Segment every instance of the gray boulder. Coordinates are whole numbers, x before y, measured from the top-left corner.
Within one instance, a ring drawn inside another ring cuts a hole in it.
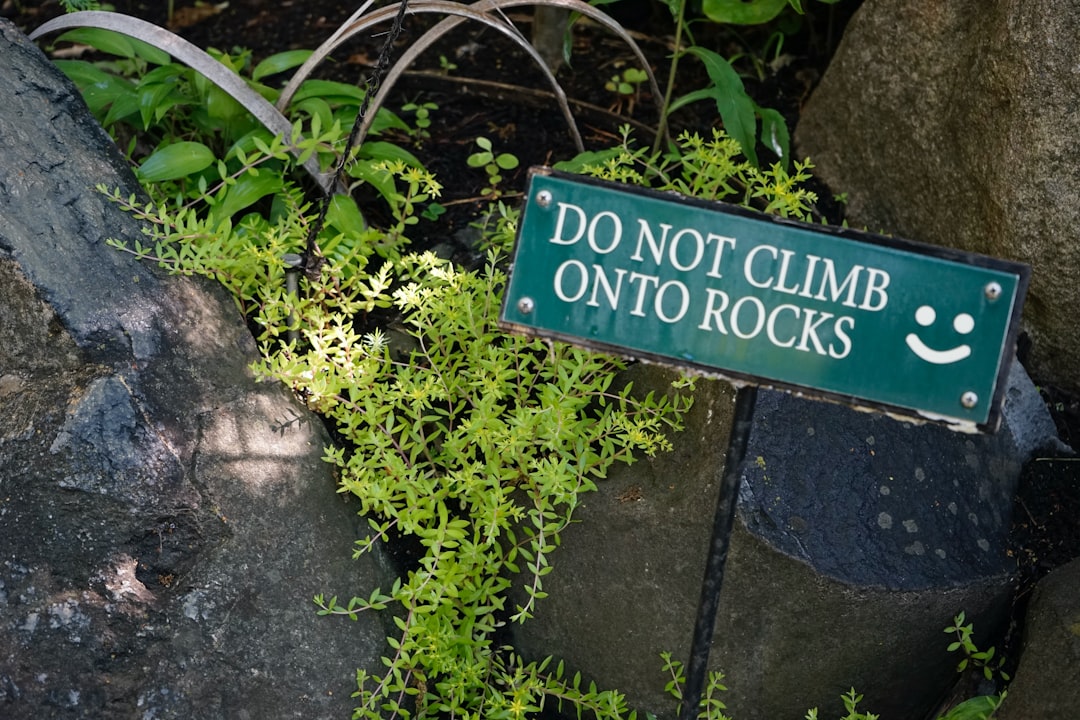
[[[1013,495],[1022,465],[1035,449],[1056,442],[1053,424],[1026,374],[1017,366],[1011,375],[1001,430],[994,436],[964,436],[934,425],[915,425],[775,392],[759,392],[722,593],[710,667],[726,674],[724,701],[732,717],[742,720],[804,717],[808,708],[819,707],[823,718],[843,715],[840,695],[853,686],[866,697],[861,707],[889,720],[920,719],[940,702],[957,676],[943,630],[961,610],[973,621],[982,642],[1008,618],[1014,563],[1005,552]],[[534,620],[514,630],[519,647],[530,656],[558,655],[601,685],[625,691],[632,707],[674,718],[675,702],[662,693],[661,651],[687,660],[731,416],[732,392],[721,382],[705,382],[700,387],[687,431],[676,438],[676,452],[617,470],[578,510],[579,523],[566,531]],[[659,386],[656,369],[640,369]]]
[[[171,276],[104,245],[107,238],[139,239],[140,225],[93,189],[98,182],[131,193],[139,188],[109,138],[95,123],[73,87],[12,25],[0,19],[0,277],[0,619],[0,716],[12,720],[36,718],[343,718],[351,715],[356,667],[375,670],[386,640],[378,617],[354,622],[316,617],[313,594],[365,592],[387,578],[373,558],[357,564],[350,556],[359,525],[354,507],[338,499],[330,469],[319,459],[328,437],[320,424],[278,384],[256,382],[249,368],[257,350],[231,299],[214,283]]]
[[[1080,390],[1080,336],[1074,310],[1080,305],[1080,247],[1075,230],[1080,221],[1080,183],[1075,146],[1080,124],[1074,101],[1080,93],[1074,46],[1080,31],[1080,6],[1066,0],[1032,3],[973,0],[945,0],[928,4],[903,0],[866,0],[850,21],[836,55],[805,108],[794,136],[800,153],[809,156],[833,191],[847,193],[850,224],[927,242],[1027,262],[1034,267],[1024,324],[1032,339],[1032,376],[1072,391]]]
[[[1074,720],[1080,705],[1080,686],[1077,682],[1077,669],[1080,665],[1080,560],[1076,560],[1055,570],[1038,584],[1027,611],[1021,660],[1001,709],[995,717],[1001,720]]]

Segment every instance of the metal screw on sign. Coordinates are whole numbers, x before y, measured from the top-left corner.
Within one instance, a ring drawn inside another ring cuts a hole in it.
[[[539,206],[545,208],[549,206],[553,198],[551,193],[546,190],[542,190],[537,194],[536,201]]]
[[[535,301],[530,297],[523,297],[517,302],[517,307],[520,312],[524,314],[530,314],[535,308]]]
[[[997,300],[1001,295],[1003,291],[1002,286],[996,282],[990,282],[985,286],[984,291],[986,298],[991,301]]]
[[[978,396],[975,392],[967,391],[961,395],[961,405],[968,409],[974,408],[978,403]]]

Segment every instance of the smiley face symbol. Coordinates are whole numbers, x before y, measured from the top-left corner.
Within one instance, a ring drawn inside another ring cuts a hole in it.
[[[947,350],[936,350],[926,345],[916,333],[909,333],[905,339],[908,346],[918,357],[928,362],[941,365],[958,362],[970,356],[972,351],[970,345],[962,344]],[[975,324],[974,318],[970,314],[960,313],[953,318],[953,328],[959,335],[967,335],[973,331]],[[937,313],[934,308],[928,305],[923,305],[916,310],[915,319],[918,324],[923,327],[928,327],[935,322]]]

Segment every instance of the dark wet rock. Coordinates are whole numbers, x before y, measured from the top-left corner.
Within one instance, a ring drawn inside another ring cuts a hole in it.
[[[853,686],[865,696],[863,709],[901,720],[920,718],[938,704],[957,677],[943,629],[963,610],[983,641],[1007,621],[1015,566],[1006,549],[1015,487],[1023,464],[1038,447],[1055,445],[1054,427],[1027,375],[1018,366],[1011,375],[1002,429],[994,436],[963,435],[934,425],[917,426],[839,406],[761,390],[743,473],[743,481],[718,616],[710,667],[726,673],[728,714],[741,719],[803,717],[809,707],[820,707],[822,718],[842,715],[840,695]],[[659,653],[669,651],[684,662],[688,655],[730,420],[733,395],[725,384],[704,382],[688,430],[677,439],[676,452],[617,470],[581,507],[543,584],[550,596],[539,606],[534,621],[514,630],[522,649],[531,656],[558,655],[602,686],[625,690],[633,706],[673,718],[675,702],[664,696]]]
[[[1002,720],[1071,720],[1077,716],[1077,709],[1080,705],[1080,686],[1076,681],[1076,671],[1080,664],[1080,559],[1074,561],[1054,571],[1040,582],[1028,606],[1021,662],[1009,687],[1007,697],[995,718]]]
[[[107,238],[140,238],[140,225],[94,189],[96,183],[137,192],[137,184],[106,134],[97,126],[74,89],[31,43],[5,21],[0,21],[0,158],[0,501],[0,718],[338,718],[351,716],[355,668],[375,669],[386,637],[378,617],[352,623],[316,617],[312,596],[323,591],[346,594],[371,588],[385,578],[373,559],[358,563],[350,558],[359,523],[353,507],[339,500],[329,467],[319,460],[328,437],[320,424],[277,383],[257,382],[248,367],[257,355],[254,343],[230,298],[213,283],[171,276],[104,245]]]

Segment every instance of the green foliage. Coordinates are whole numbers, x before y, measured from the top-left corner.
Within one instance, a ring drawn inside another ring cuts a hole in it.
[[[647,80],[647,74],[642,70],[632,67],[626,69],[620,74],[615,75],[605,84],[605,88],[609,91],[622,95],[632,95],[638,93],[642,84]]]
[[[276,139],[228,93],[188,66],[174,61],[163,50],[117,32],[96,28],[78,28],[61,35],[58,40],[84,43],[115,58],[101,61],[59,60],[55,63],[77,84],[92,112],[138,167],[137,174],[146,183],[171,182],[166,194],[180,193],[193,205],[206,200],[206,187],[219,181],[230,199],[215,197],[218,216],[237,216],[259,202],[285,204],[283,179],[294,162],[285,153],[265,151]],[[294,146],[302,145],[301,163],[313,155],[325,171],[339,155],[363,98],[363,90],[347,84],[310,79],[301,85],[291,104]],[[223,67],[239,76],[268,101],[275,101],[280,93],[261,81],[304,63],[311,51],[293,50],[273,55],[252,67],[251,52],[239,48],[231,53],[210,52]],[[421,163],[406,149],[382,140],[363,144],[347,171],[357,183],[366,182],[385,195],[395,192],[384,164],[398,161],[419,169]],[[418,108],[416,130],[387,109],[378,109],[373,134],[395,129],[410,133],[423,133],[430,105]],[[336,231],[364,233],[364,222],[350,197],[340,196]],[[260,150],[258,163],[247,162],[248,154]]]
[[[971,667],[980,670],[986,680],[994,680],[996,676],[1005,681],[1009,680],[1009,675],[1000,670],[1005,662],[1005,657],[999,657],[994,661],[996,649],[993,647],[981,652],[973,641],[973,623],[963,624],[966,617],[964,612],[960,612],[953,620],[953,624],[944,629],[944,633],[956,635],[956,640],[948,645],[948,652],[961,651],[965,657],[957,665],[957,671],[962,672]]]
[[[772,21],[782,12],[789,7],[797,13],[803,13],[802,0],[702,0],[702,11],[712,22],[742,25],[759,25]],[[818,0],[824,4],[835,4],[840,0]]]
[[[840,696],[844,706],[846,714],[838,720],[878,720],[878,715],[869,712],[863,713],[858,710],[858,704],[862,701],[863,696],[855,692],[854,688],[850,688],[848,693]],[[817,707],[807,711],[806,720],[818,720],[818,712]]]
[[[615,95],[615,102],[612,109],[618,112],[624,108],[628,112],[632,112],[640,95],[642,84],[649,80],[646,72],[638,68],[629,67],[614,75],[605,83],[605,89]]]
[[[322,276],[297,297],[284,291],[284,255],[302,247],[311,212],[298,190],[283,179],[276,210],[247,214],[238,224],[218,209],[227,199],[228,168],[216,162],[219,183],[205,188],[195,204],[176,194],[172,180],[150,185],[151,203],[111,196],[149,224],[150,243],[112,244],[179,273],[208,275],[226,284],[252,322],[261,328],[259,374],[285,381],[312,408],[334,421],[345,444],[326,449],[326,459],[339,467],[342,492],[355,493],[371,525],[372,535],[357,545],[359,555],[388,537],[411,536],[421,549],[414,568],[392,587],[346,601],[317,596],[322,614],[351,616],[367,610],[391,609],[400,634],[390,638],[384,675],[358,674],[358,718],[384,715],[524,717],[544,707],[569,705],[603,718],[628,715],[621,694],[586,685],[559,665],[525,662],[497,640],[500,626],[530,618],[551,567],[549,559],[581,498],[613,465],[670,448],[666,433],[679,427],[690,402],[688,381],[667,394],[638,396],[615,375],[624,362],[567,346],[503,335],[494,325],[505,278],[498,261],[516,222],[516,213],[503,205],[489,228],[491,250],[485,268],[471,272],[431,255],[398,252],[421,204],[439,192],[432,177],[403,163],[386,163],[381,170],[390,177],[392,227],[324,244],[328,260]],[[270,158],[291,162],[283,139],[243,154],[244,172],[255,171]],[[359,331],[358,320],[377,310],[395,312],[392,327]],[[509,591],[517,582],[522,602],[511,608]],[[283,340],[290,328],[300,336],[296,343]]]
[[[102,4],[97,0],[59,0],[64,12],[69,13],[84,11],[103,10]]]
[[[801,185],[810,178],[809,170],[813,167],[809,161],[794,163],[794,173],[788,173],[778,162],[763,171],[743,157],[740,143],[718,130],[713,129],[711,139],[705,140],[695,133],[685,132],[679,136],[675,150],[661,154],[635,146],[627,125],[621,129],[622,139],[621,144],[605,151],[582,154],[570,161],[556,164],[557,169],[589,174],[599,178],[677,192],[691,196],[736,203],[772,214],[813,223],[816,194]]]
[[[700,709],[698,717],[707,720],[732,720],[724,713],[726,706],[719,697],[720,693],[728,691],[723,682],[724,676],[722,672],[715,671],[709,673],[700,703]],[[661,657],[663,662],[662,671],[669,678],[665,685],[665,691],[676,700],[676,712],[681,705],[683,697],[683,689],[686,680],[684,666],[680,661],[674,660],[669,652],[662,652]]]
[[[437,104],[431,102],[421,103],[410,102],[402,106],[402,112],[411,112],[415,114],[414,125],[415,130],[411,133],[415,138],[426,139],[430,137],[428,129],[431,125],[431,112],[438,109]]]
[[[549,560],[583,493],[593,490],[612,464],[669,448],[664,430],[676,427],[689,402],[685,396],[633,398],[630,386],[612,387],[619,361],[563,345],[503,335],[494,325],[505,277],[491,256],[483,271],[464,272],[428,253],[404,258],[397,271],[412,280],[393,292],[395,307],[403,313],[403,330],[358,336],[337,325],[332,344],[315,339],[321,328],[302,328],[312,347],[306,354],[283,358],[265,370],[305,391],[310,405],[331,418],[356,452],[329,448],[326,458],[340,467],[341,491],[355,493],[369,518],[373,535],[359,544],[358,555],[394,533],[414,537],[424,549],[417,566],[389,596],[400,606],[400,636],[391,640],[395,653],[391,673],[360,687],[363,716],[376,718],[382,704],[422,682],[429,693],[420,700],[436,713],[490,715],[501,708],[514,717],[559,696],[537,680],[534,666],[523,666],[495,642],[496,629],[507,620],[522,621],[531,616],[535,602],[544,597],[543,578],[551,571]],[[323,613],[355,614],[371,604],[355,597],[344,609],[333,599],[321,603]],[[525,601],[511,610],[506,604],[513,577],[521,576]],[[317,389],[308,376],[321,372]],[[489,677],[517,679],[491,683]]]
[[[510,153],[495,153],[492,142],[487,137],[479,137],[474,141],[480,150],[470,155],[466,160],[469,167],[484,169],[487,175],[487,185],[481,190],[481,195],[496,200],[501,194],[499,187],[503,180],[501,172],[517,168],[519,164],[518,158]]]
[[[966,617],[964,612],[960,612],[953,620],[953,624],[945,628],[944,632],[955,636],[955,640],[948,645],[948,652],[961,652],[964,657],[958,664],[957,672],[972,670],[980,672],[985,679],[1006,682],[1011,678],[1002,669],[1006,658],[997,656],[995,648],[991,647],[984,651],[979,649],[973,639],[973,623],[964,624]],[[938,720],[989,720],[997,711],[1007,694],[1003,692],[998,695],[987,695],[973,697],[953,707]]]
[[[783,117],[778,111],[760,106],[751,99],[732,61],[707,48],[693,45],[682,47],[682,34],[690,35],[686,16],[687,0],[667,0],[676,24],[675,52],[670,70],[667,94],[664,100],[664,117],[689,104],[704,100],[713,100],[726,133],[736,140],[751,165],[758,166],[757,147],[759,141],[775,154],[784,169],[790,168],[790,135]],[[752,2],[715,0],[714,5],[721,2],[726,10],[709,17],[719,23],[760,24],[772,19],[789,1],[793,7],[802,12],[800,0],[756,0]],[[679,61],[683,55],[692,55],[703,63],[710,81],[709,85],[672,100],[671,94]],[[659,137],[653,151],[660,149]],[[779,5],[774,13],[770,14],[773,5]],[[782,46],[782,34],[777,46]],[[821,0],[825,2],[835,2],[839,0]]]
[[[354,549],[358,557],[387,540],[410,537],[418,549],[413,563],[397,582],[346,601],[320,594],[315,598],[320,614],[350,617],[369,610],[390,612],[396,627],[380,674],[357,671],[357,716],[524,718],[553,707],[600,718],[634,718],[620,693],[600,690],[550,659],[527,663],[501,640],[502,627],[531,618],[553,565],[550,559],[581,500],[615,465],[670,449],[668,433],[680,429],[691,400],[692,382],[680,379],[667,392],[639,394],[618,375],[625,362],[565,345],[504,335],[495,322],[506,279],[503,266],[518,214],[499,200],[504,171],[517,168],[518,160],[482,137],[467,164],[487,173],[484,195],[495,201],[483,228],[488,261],[478,270],[461,269],[429,253],[409,253],[410,234],[422,217],[438,217],[439,184],[405,149],[383,142],[365,142],[348,170],[353,181],[376,187],[390,210],[386,228],[370,227],[349,195],[334,197],[319,244],[328,262],[299,294],[285,291],[286,255],[300,251],[314,218],[311,206],[290,176],[295,166],[314,156],[326,168],[339,153],[364,95],[356,87],[309,79],[294,97],[290,137],[273,137],[217,86],[146,44],[96,29],[76,35],[119,58],[106,63],[70,62],[65,66],[100,119],[124,144],[151,198],[148,202],[101,189],[146,223],[149,240],[110,244],[178,273],[210,276],[227,286],[257,332],[262,355],[255,371],[288,384],[308,405],[334,423],[342,442],[324,453],[339,471],[340,492],[355,494],[372,530]],[[687,133],[663,156],[633,148],[627,132],[621,146],[593,159],[592,174],[710,198],[727,198],[791,217],[808,217],[813,196],[798,188],[806,165],[790,177],[779,164],[763,172],[739,157],[739,142],[717,132],[709,142]],[[306,51],[277,54],[251,68],[250,54],[238,51],[217,58],[271,101],[278,93],[262,81],[304,62]],[[381,109],[382,124],[423,140],[432,106],[414,104],[415,129]],[[711,676],[703,712],[722,720],[721,675]],[[671,691],[681,687],[681,666],[667,658]]]
[[[756,147],[759,138],[780,160],[786,169],[790,164],[790,138],[785,121],[778,111],[759,106],[747,94],[742,80],[729,61],[712,51],[696,46],[685,49],[687,53],[698,58],[703,62],[711,82],[709,86],[676,99],[669,107],[668,112],[673,112],[687,104],[706,99],[713,100],[721,117],[726,133],[738,142],[742,151],[752,165],[758,166]],[[757,119],[761,120],[760,137],[757,125]]]
[[[718,696],[728,688],[723,684],[724,673],[714,671],[709,673],[697,716],[700,720],[734,720],[725,714],[726,706]],[[685,671],[682,663],[672,659],[671,653],[661,653],[663,664],[663,671],[669,678],[664,689],[677,700],[676,711],[681,705],[685,680]],[[841,697],[845,710],[845,715],[838,720],[878,720],[878,715],[860,712],[857,707],[864,697],[852,689]],[[819,720],[818,708],[809,709],[805,716],[806,720]],[[941,720],[968,720],[965,718],[947,718]],[[649,715],[649,719],[654,720],[654,716]]]
[[[996,696],[979,696],[971,698],[957,705],[938,720],[990,720],[1002,704],[1007,693],[1003,692]]]

